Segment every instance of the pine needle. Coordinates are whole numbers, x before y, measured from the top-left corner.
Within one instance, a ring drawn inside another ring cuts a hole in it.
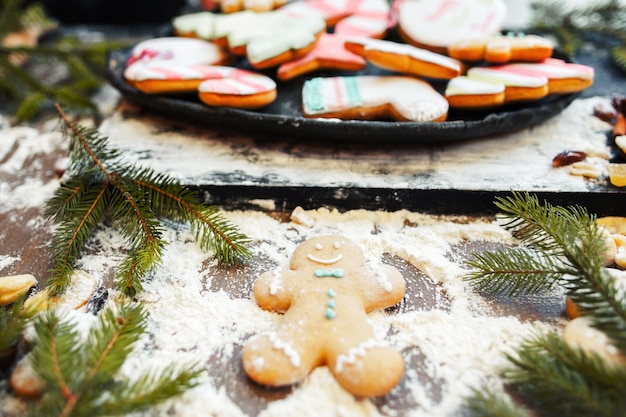
[[[497,199],[496,205],[503,211],[504,227],[520,240],[521,247],[478,254],[467,263],[473,269],[466,277],[473,287],[488,294],[502,293],[516,295],[538,292],[560,284],[582,314],[590,318],[594,327],[604,333],[622,354],[626,354],[626,299],[623,292],[618,290],[617,279],[603,263],[604,238],[593,217],[580,207],[556,207],[546,203],[540,205],[537,197],[524,193],[512,193],[511,197]],[[556,333],[547,333],[526,340],[514,353],[506,355],[512,366],[504,370],[505,382],[521,393],[525,403],[540,415],[595,416],[617,417],[626,415],[626,367],[610,365],[600,357],[569,346]],[[500,398],[476,392],[467,402],[473,416],[510,416],[502,406]]]
[[[46,389],[43,398],[29,410],[31,416],[87,416],[92,417],[122,415],[143,410],[160,402],[178,395],[197,384],[197,378],[202,371],[197,365],[186,365],[179,368],[166,367],[163,372],[146,371],[131,381],[119,377],[118,373],[132,351],[134,345],[145,331],[146,312],[141,305],[122,305],[116,313],[111,306],[100,312],[97,324],[91,328],[86,339],[82,338],[77,329],[76,323],[60,310],[50,310],[39,315],[34,324],[36,335],[31,356],[33,367],[45,383]]]
[[[70,163],[68,169],[69,176],[46,204],[45,214],[60,224],[52,240],[52,247],[54,266],[47,284],[51,294],[62,293],[67,289],[74,265],[95,230],[107,219],[111,219],[113,225],[125,238],[128,254],[122,262],[116,275],[116,285],[125,295],[132,297],[142,290],[142,282],[161,262],[164,247],[162,219],[166,219],[189,224],[190,229],[201,249],[214,252],[220,261],[228,265],[245,262],[251,255],[245,245],[250,241],[236,226],[225,219],[217,208],[201,203],[195,194],[175,179],[163,174],[158,174],[150,170],[125,163],[119,151],[109,147],[107,138],[100,135],[97,130],[85,128],[70,121],[61,108],[57,105],[65,136],[69,138]]]

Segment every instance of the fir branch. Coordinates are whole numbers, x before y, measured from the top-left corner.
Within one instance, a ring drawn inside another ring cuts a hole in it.
[[[127,296],[133,296],[142,289],[142,280],[159,265],[166,242],[162,239],[163,229],[159,219],[164,218],[190,224],[191,231],[202,250],[212,250],[221,262],[231,265],[245,261],[251,257],[245,245],[250,241],[237,227],[224,218],[216,207],[202,204],[194,193],[169,176],[124,163],[118,150],[109,148],[107,138],[102,136],[94,129],[87,129],[71,122],[58,105],[57,108],[66,136],[70,138],[70,162],[68,171],[71,175],[46,204],[45,214],[60,223],[52,242],[54,266],[48,281],[48,288],[52,294],[61,293],[68,287],[74,264],[92,234],[105,218],[111,218],[114,225],[125,238],[129,250],[116,275],[116,285]]]
[[[611,51],[611,55],[615,64],[624,72],[626,73],[626,41],[625,45],[615,46]]]
[[[525,294],[557,284],[565,289],[566,293],[579,308],[582,314],[590,315],[595,327],[606,333],[620,350],[626,353],[626,301],[616,291],[615,279],[604,266],[602,255],[605,249],[605,241],[595,219],[580,207],[555,207],[546,202],[540,206],[537,196],[514,192],[510,197],[496,199],[496,206],[503,211],[502,216],[505,220],[503,227],[520,239],[522,244],[529,247],[536,259],[523,259],[524,251],[510,250],[477,255],[467,263],[472,269],[466,278],[472,286],[492,295],[503,289],[505,294]]]
[[[602,416],[611,417],[623,415],[626,405],[626,368],[619,366],[607,366],[604,360],[597,355],[571,347],[563,341],[561,337],[553,333],[549,333],[525,341],[517,351],[515,356],[509,354],[508,358],[513,366],[505,372],[505,379],[523,393],[525,399],[533,406],[547,415],[590,416]]]
[[[13,353],[16,346],[22,337],[27,321],[26,317],[22,313],[25,297],[23,296],[17,299],[12,305],[8,306],[0,307],[0,360],[11,356]]]
[[[201,371],[197,365],[186,365],[178,369],[169,369],[160,373],[149,371],[142,374],[133,382],[119,378],[118,373],[131,352],[134,345],[145,331],[146,311],[139,305],[122,305],[117,313],[110,307],[102,311],[95,326],[91,328],[87,340],[82,340],[73,321],[63,312],[52,310],[42,313],[35,321],[34,327],[36,336],[31,359],[35,370],[46,383],[44,398],[30,409],[30,415],[65,416],[111,416],[140,411],[179,394],[195,386]]]
[[[465,400],[465,407],[471,416],[492,417],[530,417],[531,415],[527,409],[514,403],[509,396],[503,393],[497,393],[488,387],[484,386],[479,389],[473,389],[471,395]]]
[[[534,291],[536,283],[545,276],[546,280],[564,286],[567,294],[583,314],[591,318],[593,326],[606,334],[621,353],[626,353],[626,299],[618,289],[615,276],[604,266],[602,253],[605,249],[605,240],[593,217],[580,207],[560,208],[546,203],[539,205],[538,199],[527,194],[515,193],[510,197],[497,200],[497,206],[504,211],[503,217],[507,220],[504,225],[528,247],[516,248],[479,255],[468,263],[476,270],[469,274],[468,280],[476,287],[493,294],[501,288],[516,287],[516,294]],[[506,355],[511,365],[503,374],[506,383],[522,394],[525,403],[541,415],[596,416],[622,416],[626,406],[626,367],[609,364],[598,355],[569,346],[554,332],[527,339],[514,353]],[[476,392],[466,401],[474,416],[495,415],[505,417],[509,414],[496,414],[494,410],[500,410],[501,398]],[[526,254],[537,259],[527,260],[513,254]],[[549,265],[543,271],[537,267]]]
[[[562,0],[554,0],[550,1],[536,1],[532,4],[533,14],[531,21],[531,27],[535,30],[554,33],[558,39],[561,47],[566,53],[573,54],[580,48],[585,33],[595,33],[611,37],[623,43],[626,42],[626,11],[621,0],[607,0],[600,2],[595,2],[585,7],[573,8]]]
[[[90,97],[102,84],[107,50],[127,46],[127,42],[114,40],[95,43],[83,43],[71,38],[63,37],[47,45],[38,45],[37,38],[40,34],[51,29],[54,25],[46,16],[40,5],[22,0],[0,0],[0,77],[4,82],[0,82],[0,95],[9,99],[14,106],[15,115],[18,121],[30,120],[53,103],[59,103],[75,112],[91,115],[97,114],[97,107]],[[60,68],[64,70],[55,72],[55,76],[48,79],[35,75],[33,70],[40,67]],[[16,45],[12,42],[3,42],[7,37],[16,33],[24,34],[29,40],[23,45]]]

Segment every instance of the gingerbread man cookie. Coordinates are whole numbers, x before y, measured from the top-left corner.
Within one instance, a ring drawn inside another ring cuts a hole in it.
[[[259,306],[265,310],[284,312],[284,317],[278,328],[268,334],[258,335],[249,340],[243,348],[242,357],[244,369],[250,378],[258,383],[271,386],[289,385],[304,379],[315,367],[327,365],[339,384],[354,395],[364,397],[385,395],[401,380],[404,370],[403,358],[399,353],[376,338],[367,318],[367,313],[394,305],[403,299],[406,285],[402,276],[394,267],[366,263],[362,250],[348,238],[334,236],[324,236],[309,239],[296,248],[291,260],[289,269],[263,273],[254,283],[254,296]]]

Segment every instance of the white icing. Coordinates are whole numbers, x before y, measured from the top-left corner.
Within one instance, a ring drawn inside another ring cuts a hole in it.
[[[319,258],[312,254],[307,255],[308,259],[314,262],[320,263],[323,264],[327,264],[329,265],[338,262],[342,259],[343,255],[341,253],[339,254],[333,258],[325,259]]]
[[[502,28],[502,24],[506,16],[506,5],[503,0],[430,0],[426,1],[416,0],[403,0],[399,6],[398,23],[403,33],[411,39],[419,43],[439,47],[444,47],[460,40],[471,38],[477,38],[498,33]]]
[[[503,83],[493,82],[487,82],[477,79],[473,79],[466,76],[460,76],[452,79],[448,82],[445,92],[445,96],[467,95],[471,95],[478,94],[476,95],[499,94],[505,92],[505,87]]]
[[[467,72],[467,76],[470,78],[480,80],[487,82],[495,82],[502,83],[508,87],[521,87],[538,88],[547,84],[548,80],[545,76],[537,75],[525,75],[506,70],[501,67],[472,67]]]
[[[335,366],[335,373],[341,373],[345,365],[351,365],[355,363],[359,357],[364,357],[367,353],[367,349],[378,347],[382,347],[387,346],[381,342],[374,339],[368,339],[355,347],[349,350],[347,353],[339,355]]]
[[[161,65],[165,63],[174,63],[178,65],[190,65],[213,64],[222,58],[223,54],[222,49],[212,43],[199,39],[180,37],[164,37],[151,39],[141,42],[134,47],[131,56],[130,61],[137,59],[136,63],[141,63],[152,65]],[[158,52],[154,55],[150,52]]]
[[[301,364],[301,359],[299,354],[290,344],[279,339],[275,332],[271,332],[268,337],[274,349],[282,351],[286,355],[290,361],[293,367],[298,368]]]
[[[292,49],[301,49],[310,45],[315,41],[318,34],[325,30],[326,25],[324,19],[317,17],[294,17],[278,11],[255,14],[246,19],[245,26],[231,21],[231,25],[223,25],[230,48],[236,48],[245,45],[247,58],[253,63],[261,62]]]
[[[208,12],[201,12],[197,13],[192,13],[179,16],[173,19],[172,24],[177,33],[185,34],[192,33],[196,36],[203,39],[210,40],[215,39],[215,33],[214,29],[216,16],[212,13]]]

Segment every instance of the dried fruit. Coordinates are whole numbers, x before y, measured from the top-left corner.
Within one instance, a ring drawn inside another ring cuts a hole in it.
[[[622,187],[626,186],[626,164],[611,163],[607,165],[607,170],[609,175],[610,183],[617,187]]]
[[[608,123],[612,123],[616,117],[618,112],[615,107],[604,102],[595,105],[593,109],[593,114],[599,119]]]
[[[567,150],[569,151],[564,151],[558,154],[553,158],[552,163],[552,167],[561,167],[573,164],[573,163],[582,161],[586,159],[587,155],[584,151],[577,151]]]

